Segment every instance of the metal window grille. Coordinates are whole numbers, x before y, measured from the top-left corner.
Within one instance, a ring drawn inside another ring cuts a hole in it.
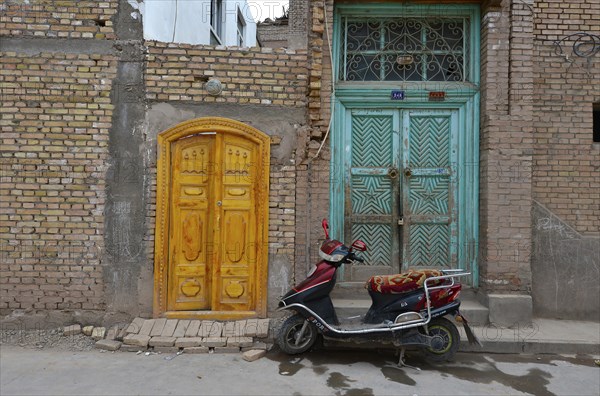
[[[470,56],[469,39],[469,17],[414,17],[370,18],[342,17],[341,42],[340,80],[345,81],[438,81],[465,82],[469,81],[469,60]]]

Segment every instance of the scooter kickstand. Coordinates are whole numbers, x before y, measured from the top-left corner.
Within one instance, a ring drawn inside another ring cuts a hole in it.
[[[398,365],[398,367],[405,367],[414,369],[418,371],[421,371],[421,369],[415,366],[412,366],[405,363],[405,356],[404,358],[405,353],[405,349],[403,346],[400,350]]]

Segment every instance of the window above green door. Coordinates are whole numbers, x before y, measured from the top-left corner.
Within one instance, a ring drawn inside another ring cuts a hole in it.
[[[372,4],[368,6],[352,5],[339,5],[336,10],[336,74],[338,82],[426,82],[479,83],[478,67],[476,63],[478,52],[479,32],[476,28],[478,24],[478,7],[470,5],[445,5],[427,6],[392,4]]]

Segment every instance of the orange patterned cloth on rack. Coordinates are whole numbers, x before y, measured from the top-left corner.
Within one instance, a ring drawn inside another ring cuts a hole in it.
[[[385,294],[398,294],[412,291],[422,287],[426,279],[431,277],[442,276],[442,272],[438,270],[409,270],[408,272],[399,274],[392,275],[372,276],[367,282],[365,286],[366,289]],[[430,286],[435,286],[441,284],[444,280],[436,280],[427,284]]]

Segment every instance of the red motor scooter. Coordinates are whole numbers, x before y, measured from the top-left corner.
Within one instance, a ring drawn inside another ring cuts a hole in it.
[[[359,239],[349,247],[339,241],[329,239],[327,220],[322,223],[326,238],[319,251],[322,260],[313,267],[304,281],[294,287],[280,299],[279,310],[293,310],[296,314],[285,320],[277,335],[277,344],[287,354],[297,354],[310,350],[320,333],[324,339],[359,343],[372,341],[392,344],[401,350],[399,363],[403,364],[404,347],[417,346],[429,360],[438,361],[450,360],[459,348],[460,336],[455,324],[443,316],[453,315],[457,322],[462,322],[470,342],[479,343],[459,309],[461,284],[455,279],[470,274],[462,270],[411,270],[402,274],[371,277],[365,285],[373,302],[366,314],[352,320],[339,321],[330,296],[336,282],[336,271],[343,264],[355,261],[364,262],[354,251],[362,252],[367,250],[366,244]]]

